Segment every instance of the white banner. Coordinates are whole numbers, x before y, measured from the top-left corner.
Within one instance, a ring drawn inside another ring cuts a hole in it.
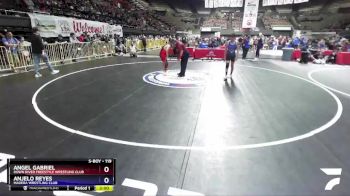
[[[277,0],[270,0],[268,1],[269,3],[267,4],[271,6],[272,5],[277,5]]]
[[[263,0],[263,4],[261,5],[265,6],[268,6],[268,0]]]
[[[259,0],[246,0],[245,3],[244,13],[243,20],[242,28],[252,28],[256,27],[258,13],[259,5]]]
[[[282,5],[291,4],[295,3],[295,4],[308,2],[310,0],[263,0],[262,6],[263,4],[263,6],[267,6]]]
[[[300,3],[308,2],[310,0],[294,0],[294,2],[295,4]]]
[[[86,31],[89,35],[98,34],[104,35],[107,34],[115,34],[123,36],[122,26],[118,25],[110,25],[106,23],[99,22],[86,20],[82,20],[73,18],[53,16],[53,15],[34,14],[28,13],[30,18],[32,27],[38,27],[41,37],[57,37],[60,33],[64,37],[68,37],[71,33],[75,33],[77,37]]]
[[[205,8],[211,8],[228,7],[243,7],[243,0],[205,0]]]
[[[293,4],[293,0],[284,0],[284,4]]]
[[[209,4],[208,2],[209,6],[208,8],[214,8],[214,0],[208,0]]]

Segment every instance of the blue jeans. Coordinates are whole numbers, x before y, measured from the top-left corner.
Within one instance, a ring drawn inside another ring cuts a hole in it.
[[[44,55],[42,54],[33,54],[33,58],[34,62],[35,73],[39,73],[40,67],[40,60],[43,59],[43,60],[49,69],[52,71],[54,70],[52,66],[49,62],[48,57],[45,53]]]

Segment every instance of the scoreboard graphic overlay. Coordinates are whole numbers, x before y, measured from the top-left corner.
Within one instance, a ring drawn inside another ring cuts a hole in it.
[[[107,158],[96,158],[94,159],[80,159],[58,160],[10,159],[8,161],[8,179],[9,189],[12,191],[88,191],[113,191],[115,183],[115,159]]]

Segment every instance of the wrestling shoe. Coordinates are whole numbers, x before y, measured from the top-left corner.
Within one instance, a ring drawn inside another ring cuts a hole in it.
[[[183,75],[179,73],[178,72],[178,77],[181,77],[179,78],[184,77],[186,76],[184,75]]]
[[[57,70],[54,70],[50,73],[53,75],[55,75],[59,73],[61,71]]]
[[[38,73],[35,74],[35,78],[39,78],[43,76],[38,72]]]

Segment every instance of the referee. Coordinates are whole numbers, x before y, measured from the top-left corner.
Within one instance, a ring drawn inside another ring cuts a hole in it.
[[[59,70],[55,70],[50,63],[47,55],[44,49],[44,46],[42,38],[39,33],[39,32],[38,28],[33,28],[33,34],[30,39],[30,40],[32,44],[32,52],[34,63],[35,73],[35,77],[37,78],[42,77],[42,76],[39,71],[40,69],[40,60],[43,60],[48,68],[50,69],[52,75],[58,74],[59,72]]]

